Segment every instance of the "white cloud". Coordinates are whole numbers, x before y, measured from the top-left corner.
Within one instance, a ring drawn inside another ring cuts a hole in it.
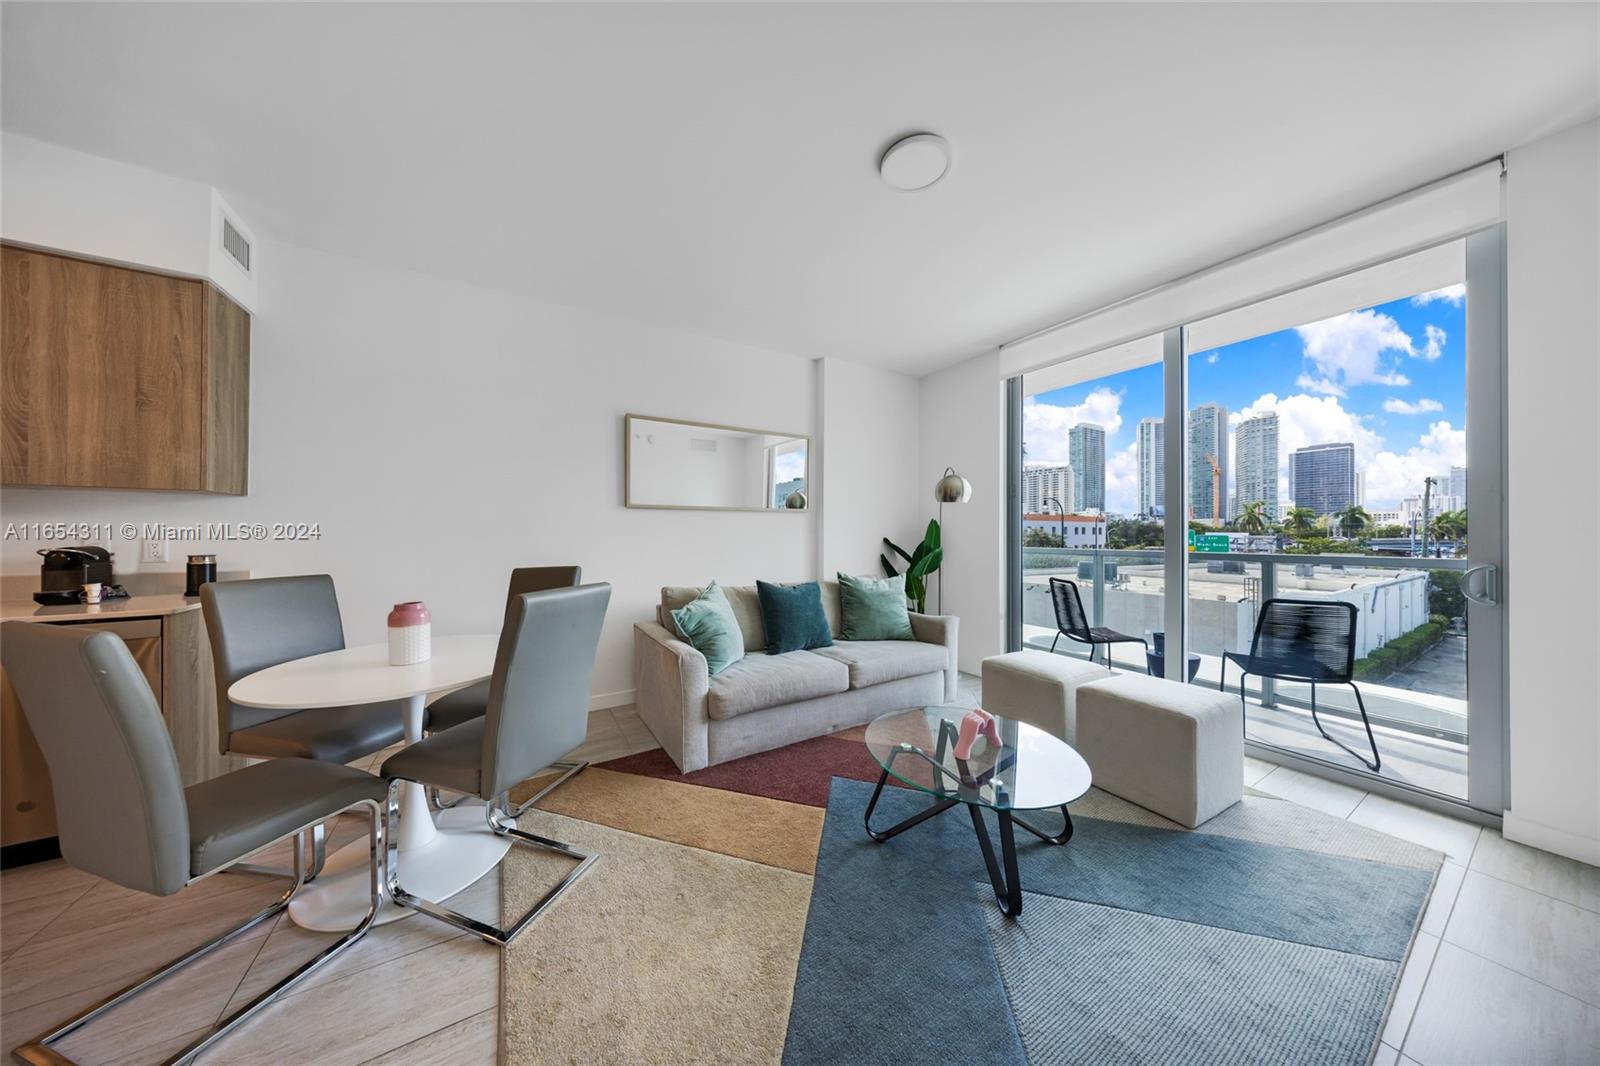
[[[1390,397],[1384,401],[1383,410],[1388,413],[1402,415],[1413,415],[1443,411],[1443,405],[1438,401],[1426,397],[1414,403],[1395,397]]]
[[[1448,420],[1431,423],[1427,432],[1419,437],[1417,443],[1404,452],[1380,451],[1365,465],[1367,501],[1367,507],[1395,507],[1402,497],[1420,493],[1424,477],[1446,474],[1452,466],[1466,466],[1465,430],[1454,428]]]
[[[1424,350],[1418,354],[1420,358],[1429,361],[1437,360],[1442,354],[1444,346],[1447,340],[1447,334],[1445,330],[1432,324],[1425,325],[1426,342]]]
[[[1339,395],[1338,389],[1372,383],[1394,386],[1408,385],[1410,381],[1386,364],[1385,353],[1395,352],[1410,356],[1417,354],[1411,337],[1388,315],[1370,309],[1343,314],[1296,328],[1304,346],[1304,354],[1320,374],[1320,379],[1302,375],[1299,385],[1329,395]]]
[[[1107,457],[1106,480],[1106,508],[1109,513],[1129,515],[1137,513],[1137,442],[1135,441],[1122,450],[1109,453]]]
[[[1409,301],[1414,306],[1426,306],[1435,302],[1446,302],[1454,306],[1460,306],[1466,294],[1466,287],[1464,283],[1460,283],[1414,296]]]
[[[1219,354],[1216,352],[1212,352],[1206,356],[1206,362],[1211,365],[1215,365],[1219,360]]]
[[[1070,461],[1068,432],[1073,425],[1086,422],[1100,425],[1106,432],[1108,442],[1120,429],[1122,422],[1120,410],[1123,395],[1104,386],[1093,390],[1079,405],[1060,405],[1040,402],[1030,397],[1024,404],[1024,435],[1027,462],[1031,464],[1065,464]]]
[[[1296,378],[1296,386],[1317,394],[1341,397],[1346,395],[1345,390],[1335,383],[1326,379],[1317,379],[1303,373]]]

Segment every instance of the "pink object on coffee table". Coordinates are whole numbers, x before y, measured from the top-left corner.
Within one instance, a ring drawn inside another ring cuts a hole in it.
[[[953,750],[954,756],[958,759],[964,760],[970,758],[976,740],[982,735],[997,751],[1002,745],[994,716],[985,710],[979,708],[968,711],[961,721],[957,740]]]

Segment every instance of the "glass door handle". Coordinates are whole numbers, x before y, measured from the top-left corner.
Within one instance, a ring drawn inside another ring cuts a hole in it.
[[[1461,589],[1464,596],[1470,601],[1485,606],[1498,606],[1498,568],[1492,564],[1483,564],[1469,568],[1461,574]],[[1481,582],[1475,582],[1475,578],[1481,576]]]

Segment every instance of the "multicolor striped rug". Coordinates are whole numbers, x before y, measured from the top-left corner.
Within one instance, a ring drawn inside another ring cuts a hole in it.
[[[1161,1062],[1365,1063],[1376,1040],[1442,856],[1391,837],[1278,799],[1254,794],[1194,832],[1095,789],[1073,806],[1077,835],[1065,847],[1018,843],[1027,902],[1020,922],[998,916],[967,817],[938,817],[880,846],[865,838],[860,817],[878,772],[856,729],[682,776],[660,750],[614,760],[579,773],[523,818],[524,827],[597,850],[602,861],[504,955],[503,1052],[508,1062]],[[504,907],[516,914],[556,878],[559,867],[517,848],[505,869]],[[878,816],[888,822],[926,803],[920,792],[886,791]]]

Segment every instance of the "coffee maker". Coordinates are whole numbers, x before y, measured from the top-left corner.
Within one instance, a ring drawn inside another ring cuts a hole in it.
[[[44,605],[65,605],[81,603],[82,598],[81,585],[98,583],[104,586],[103,596],[107,598],[128,597],[128,592],[115,584],[112,562],[113,554],[100,546],[87,546],[41,549],[37,552],[42,558],[40,588],[33,596],[35,602]]]

